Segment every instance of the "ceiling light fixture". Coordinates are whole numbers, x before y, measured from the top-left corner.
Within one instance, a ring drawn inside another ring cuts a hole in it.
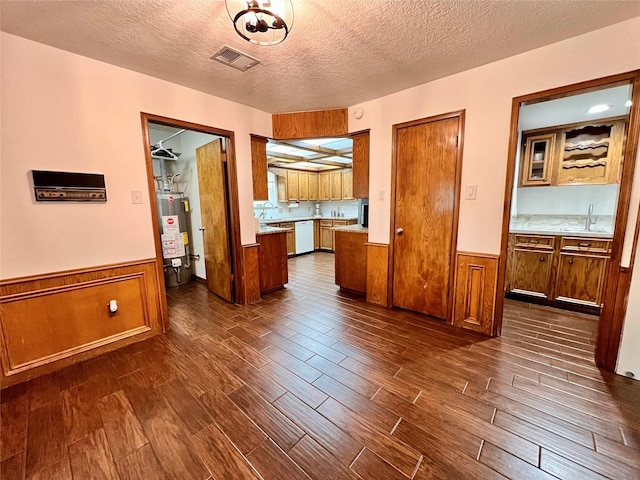
[[[595,114],[604,112],[610,109],[611,109],[611,105],[601,104],[600,104],[590,107],[587,111],[588,114]]]
[[[254,44],[266,46],[279,44],[287,37],[293,25],[294,16],[293,7],[291,0],[225,0],[226,9],[237,33],[244,39]]]

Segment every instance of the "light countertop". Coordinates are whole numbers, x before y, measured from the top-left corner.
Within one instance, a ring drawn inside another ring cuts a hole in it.
[[[263,226],[265,227],[260,227],[260,229],[256,231],[256,234],[258,235],[273,234],[275,233],[290,232],[294,230],[291,228],[272,227],[268,226]]]
[[[583,237],[604,238],[609,239],[613,237],[614,220],[613,216],[593,216],[593,222],[589,231],[585,229],[586,221],[586,216],[572,215],[519,215],[515,217],[511,217],[509,232],[511,233],[537,235],[549,235],[571,237]]]
[[[561,230],[563,229],[551,229],[547,230],[541,229],[510,229],[508,233],[532,235],[546,235],[570,237],[579,237],[598,238],[609,239],[613,238],[613,234],[611,232],[593,231],[586,231],[584,230],[576,231],[569,229]]]
[[[358,224],[353,224],[355,225],[339,226],[330,228],[335,231],[343,231],[361,233],[368,233],[368,228]]]
[[[357,217],[339,217],[323,216],[321,217],[309,216],[307,217],[288,218],[274,219],[270,219],[262,220],[261,223],[269,224],[280,223],[291,223],[300,221],[317,220],[344,220],[348,221],[353,220],[357,220]]]

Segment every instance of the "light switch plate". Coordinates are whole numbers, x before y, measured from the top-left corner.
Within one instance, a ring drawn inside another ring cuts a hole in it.
[[[383,201],[384,201],[385,197],[385,193],[384,190],[380,190],[378,193],[378,200]]]
[[[131,191],[131,200],[132,204],[143,204],[142,193],[141,191]]]
[[[468,200],[475,200],[477,195],[477,185],[467,185],[465,188],[465,199]]]

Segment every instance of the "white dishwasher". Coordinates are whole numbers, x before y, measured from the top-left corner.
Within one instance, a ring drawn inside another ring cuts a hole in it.
[[[314,223],[313,219],[308,221],[301,221],[295,222],[295,253],[298,254],[314,251]]]

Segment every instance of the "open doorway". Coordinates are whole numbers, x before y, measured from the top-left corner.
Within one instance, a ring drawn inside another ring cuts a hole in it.
[[[143,131],[146,145],[147,165],[158,262],[161,266],[165,287],[179,293],[181,287],[193,281],[199,281],[207,285],[207,289],[228,302],[239,302],[234,276],[237,266],[237,250],[239,243],[239,230],[237,210],[237,190],[233,188],[236,184],[232,152],[232,133],[179,121],[143,114]]]
[[[569,351],[577,356],[597,357],[595,344],[600,342],[603,328],[610,330],[612,318],[602,311],[616,301],[616,288],[611,289],[611,282],[617,283],[620,270],[622,246],[624,239],[637,140],[630,132],[634,73],[515,99],[503,232],[502,273],[505,297],[498,300],[497,329],[521,342],[552,351]],[[548,339],[539,330],[542,326],[552,335]]]

